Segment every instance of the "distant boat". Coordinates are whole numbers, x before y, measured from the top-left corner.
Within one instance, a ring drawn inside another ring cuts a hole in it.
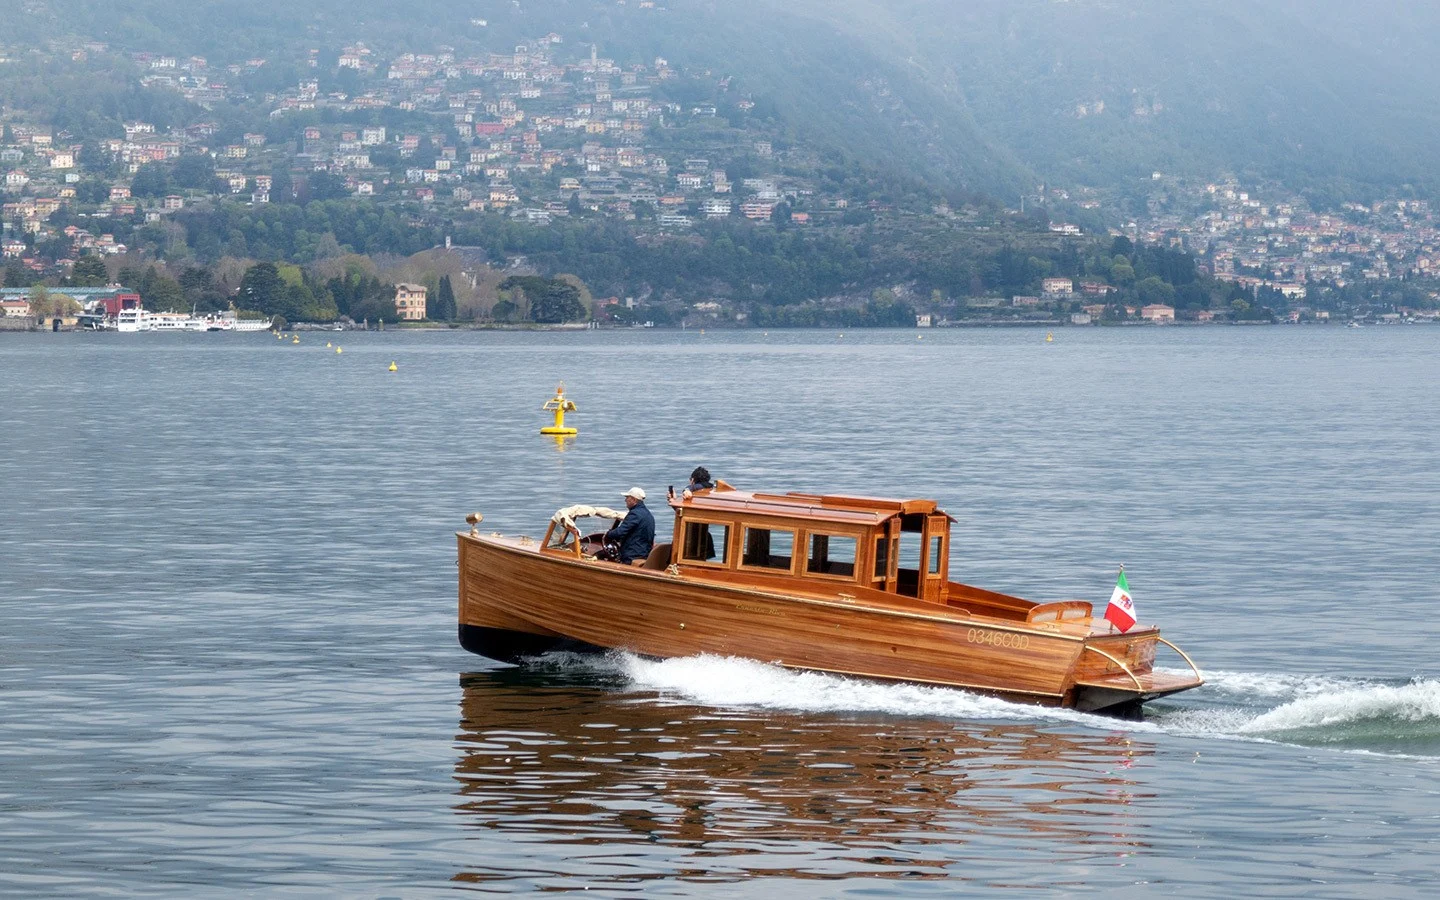
[[[148,314],[141,308],[119,310],[114,320],[114,330],[123,333],[139,332],[149,330],[148,321]]]
[[[233,311],[207,317],[207,330],[213,330],[243,332],[255,332],[266,331],[271,328],[271,322],[268,318],[254,319],[239,319]]]
[[[228,312],[203,316],[174,313],[154,313],[138,307],[119,311],[113,319],[107,321],[103,328],[124,333],[145,332],[256,332],[270,330],[271,322],[267,319],[239,319],[234,312]]]
[[[1351,321],[1348,325],[1348,327],[1353,328],[1361,328],[1363,327],[1359,322]]]

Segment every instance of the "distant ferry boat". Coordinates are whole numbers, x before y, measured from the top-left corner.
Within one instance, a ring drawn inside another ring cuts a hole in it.
[[[120,311],[106,328],[123,333],[138,332],[175,332],[179,331],[200,332],[222,331],[245,332],[256,332],[268,330],[272,325],[268,319],[240,319],[232,312],[201,316],[176,313],[162,313],[150,312],[140,307]]]

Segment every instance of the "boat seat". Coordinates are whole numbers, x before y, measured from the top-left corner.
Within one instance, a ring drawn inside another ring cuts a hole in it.
[[[669,566],[671,558],[672,544],[668,542],[655,545],[644,562],[642,568],[649,570],[663,571]]]
[[[1072,600],[1038,604],[1029,610],[1025,621],[1031,623],[1058,622],[1092,618],[1093,610],[1092,604],[1086,601]]]

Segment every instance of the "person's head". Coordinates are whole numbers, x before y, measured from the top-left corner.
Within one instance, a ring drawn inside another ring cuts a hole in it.
[[[632,508],[645,500],[646,495],[644,490],[637,486],[632,488],[625,492],[624,497],[627,508]]]
[[[710,474],[705,467],[701,466],[694,469],[690,477],[691,483],[701,484],[711,482]]]

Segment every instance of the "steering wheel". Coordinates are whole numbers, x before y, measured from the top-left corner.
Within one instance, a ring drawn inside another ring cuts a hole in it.
[[[606,540],[606,532],[595,532],[581,537],[581,545],[582,553],[593,556],[599,560],[619,561],[619,546],[617,542]]]

